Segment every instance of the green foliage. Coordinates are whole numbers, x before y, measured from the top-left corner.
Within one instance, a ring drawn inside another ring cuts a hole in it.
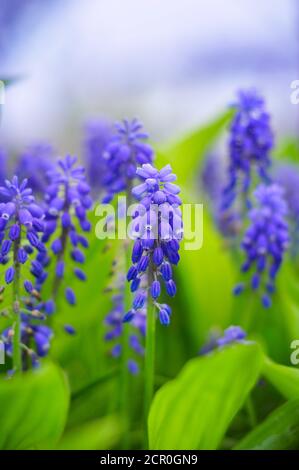
[[[118,443],[121,432],[121,423],[118,417],[114,415],[111,415],[101,419],[90,421],[68,431],[55,448],[59,450],[100,450],[111,449]]]
[[[262,354],[258,345],[249,343],[232,346],[203,357],[194,359],[187,363],[177,378],[162,387],[155,396],[149,416],[149,432],[150,448],[155,450],[176,449],[217,449],[232,419],[243,404],[248,394],[258,379],[262,363]]]
[[[263,369],[263,374],[268,381],[287,399],[292,399],[299,398],[299,370],[293,367],[289,367],[277,364],[266,358]]]
[[[51,363],[47,363],[40,369],[24,373],[9,380],[2,377],[0,383],[0,400],[1,404],[0,423],[0,449],[29,449],[46,448],[50,447],[56,443],[63,431],[65,425],[68,408],[69,398],[69,392],[66,380],[64,374],[58,367]]]
[[[235,448],[237,450],[282,450],[299,449],[299,400],[297,399],[286,403],[277,409],[267,417],[267,419],[257,427],[243,439],[239,442]]]
[[[217,139],[229,123],[232,117],[234,112],[232,109],[223,113],[208,124],[189,133],[181,139],[167,145],[158,152],[157,165],[158,167],[166,163],[170,163],[172,165],[174,172],[178,175],[178,179],[181,186],[185,187],[187,183],[194,180],[194,177],[199,169],[206,152],[211,148]]]

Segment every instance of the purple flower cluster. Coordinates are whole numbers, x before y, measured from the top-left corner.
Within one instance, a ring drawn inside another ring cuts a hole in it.
[[[54,152],[52,147],[48,143],[40,142],[29,146],[19,157],[15,169],[15,173],[19,175],[22,178],[27,177],[29,185],[35,194],[43,195],[44,192],[48,183],[47,178],[47,172],[50,171],[54,164]]]
[[[275,289],[275,280],[283,259],[284,255],[289,243],[289,238],[288,225],[286,221],[287,209],[287,205],[283,198],[283,189],[275,184],[267,186],[261,184],[254,193],[255,198],[257,202],[257,207],[252,208],[249,213],[250,224],[244,235],[241,246],[246,255],[246,260],[242,267],[244,273],[251,273],[251,288],[262,293],[262,303],[265,308],[271,307],[271,295]],[[244,283],[235,286],[234,293],[238,296],[244,289]]]
[[[45,199],[46,204],[45,225],[45,232],[42,240],[46,242],[51,239],[51,249],[56,257],[55,277],[53,288],[53,300],[55,300],[60,285],[64,279],[66,266],[66,256],[69,252],[71,258],[75,264],[73,271],[74,275],[82,281],[86,281],[86,276],[84,272],[80,267],[85,262],[85,255],[82,249],[88,248],[88,241],[80,232],[86,232],[90,231],[91,225],[87,218],[87,210],[91,208],[92,204],[92,200],[90,196],[90,188],[85,179],[84,170],[82,166],[76,165],[78,159],[69,155],[58,161],[57,168],[49,172],[50,184],[47,188]],[[70,305],[74,305],[76,301],[75,293],[71,287],[67,286],[65,289],[65,295],[66,299]]]
[[[153,159],[153,150],[144,140],[148,138],[148,134],[142,130],[142,125],[136,118],[131,121],[125,120],[115,125],[116,130],[116,134],[112,136],[108,145],[103,153],[103,157],[106,161],[106,170],[103,177],[103,184],[106,189],[106,195],[103,202],[110,202],[116,194],[126,190],[130,191],[130,184],[136,177],[136,168],[138,164],[151,163]]]
[[[147,274],[147,285],[159,313],[160,322],[164,325],[168,325],[170,321],[171,308],[166,304],[156,302],[161,293],[161,279],[163,280],[167,293],[170,297],[174,297],[176,293],[176,285],[173,279],[172,266],[178,264],[180,257],[178,252],[183,231],[181,211],[180,207],[181,203],[179,196],[180,189],[174,182],[177,176],[172,173],[171,165],[167,165],[159,171],[150,164],[143,164],[141,168],[137,168],[137,175],[145,181],[132,189],[132,193],[139,202],[138,207],[133,218],[131,235],[135,240],[132,252],[132,265],[127,274],[127,279],[131,284],[131,291],[136,293],[133,302],[133,308],[125,314],[124,321],[131,321],[139,310],[144,307],[147,297],[147,292],[142,286],[141,281],[145,273]]]
[[[8,266],[5,273],[5,280],[6,284],[12,283],[20,266],[26,263],[32,253],[44,254],[47,252],[44,244],[41,240],[41,234],[44,230],[43,218],[44,213],[40,206],[36,204],[32,193],[32,189],[28,187],[26,179],[19,183],[18,177],[14,176],[11,181],[5,179],[5,186],[0,186],[0,193],[2,197],[6,202],[0,204],[0,262]],[[33,260],[31,263],[31,273],[42,282],[46,279],[46,274],[37,261]],[[30,291],[30,281],[24,280],[25,290]]]
[[[284,191],[284,197],[288,206],[288,218],[290,231],[291,245],[291,252],[294,256],[298,255],[299,239],[299,199],[298,195],[299,181],[299,169],[298,165],[289,163],[287,164],[281,164],[275,169],[274,178],[277,183],[283,187]]]
[[[221,348],[227,345],[234,343],[240,343],[244,342],[247,335],[245,331],[239,326],[233,325],[224,330],[223,336],[213,334],[210,339],[201,349],[199,353],[200,355],[204,355],[209,353],[218,348]]]
[[[122,278],[120,284],[118,287],[118,293],[112,296],[113,307],[106,317],[104,322],[109,329],[105,336],[106,341],[113,343],[113,346],[111,350],[111,355],[116,358],[120,356],[122,352],[122,346],[119,340],[123,333],[124,302],[124,281]],[[145,306],[137,312],[132,321],[132,325],[134,328],[134,332],[131,332],[128,339],[129,343],[129,346],[133,353],[142,356],[144,355],[144,349],[141,340],[145,335],[146,331],[146,304]],[[132,374],[136,374],[139,370],[137,361],[133,358],[129,358],[127,366],[129,370]]]
[[[217,345],[218,347],[222,347],[232,343],[238,342],[242,342],[246,339],[246,334],[244,330],[239,326],[229,326],[224,332],[223,336],[217,339]]]
[[[88,122],[85,127],[84,148],[84,156],[86,164],[86,176],[88,181],[95,196],[98,196],[105,188],[105,176],[107,172],[107,160],[104,156],[104,152],[112,137],[112,127],[109,122],[103,120],[93,120]]]
[[[265,106],[263,98],[257,94],[255,90],[239,91],[238,102],[235,106],[236,112],[232,122],[229,146],[230,160],[228,171],[228,182],[222,193],[221,211],[224,211],[231,207],[240,192],[244,194],[247,204],[250,204],[248,198],[254,170],[260,179],[265,182],[269,181],[268,169],[271,162],[269,157],[269,153],[273,146],[273,137],[270,125],[270,119],[269,115],[265,110]]]
[[[46,325],[33,323],[32,321],[29,321],[28,316],[22,315],[21,330],[21,343],[27,349],[23,349],[23,364],[26,364],[26,357],[30,356],[32,367],[36,367],[40,364],[38,358],[42,358],[48,355],[50,347],[50,342],[53,336],[51,328]],[[7,356],[12,357],[13,353],[13,347],[12,340],[14,333],[13,328],[8,328],[2,332],[2,338]],[[23,367],[27,369],[27,366]]]
[[[45,356],[49,348],[49,343],[52,333],[48,327],[39,323],[44,318],[40,312],[43,306],[38,293],[29,279],[23,281],[24,292],[21,292],[20,285],[22,277],[21,272],[22,266],[31,260],[31,273],[40,285],[44,282],[47,275],[37,258],[46,256],[46,248],[40,237],[45,229],[43,221],[44,213],[40,206],[36,204],[32,191],[25,180],[19,183],[18,177],[14,176],[11,181],[5,179],[5,186],[0,186],[0,193],[4,202],[0,204],[0,262],[6,266],[5,277],[6,284],[14,283],[18,296],[15,300],[14,308],[17,314],[21,316],[21,341],[24,346],[32,344],[31,338],[35,345],[36,353],[27,347],[33,363],[37,362],[37,356]],[[13,329],[9,328],[3,332],[2,338],[5,344],[5,350],[8,355],[12,354],[12,343]],[[30,298],[24,297],[24,294],[29,294]]]

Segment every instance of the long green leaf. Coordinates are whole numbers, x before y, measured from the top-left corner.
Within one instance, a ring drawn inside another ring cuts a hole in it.
[[[290,367],[277,364],[266,358],[263,368],[263,374],[268,381],[287,399],[294,399],[299,398],[299,370],[294,367]]]
[[[49,363],[43,366],[38,370],[27,372],[20,376],[16,376],[9,380],[1,378],[0,385],[0,401],[1,405],[0,422],[0,449],[11,449],[15,450],[20,449],[39,448],[54,445],[61,435],[65,425],[69,400],[69,390],[63,373],[58,367]]]
[[[299,449],[299,400],[295,400],[286,403],[277,409],[268,416],[264,422],[247,435],[244,439],[239,442],[235,448],[237,450],[284,450]]]
[[[232,345],[231,346],[201,358],[197,358],[188,362],[176,379],[163,386],[157,393],[154,399],[149,416],[149,434],[150,448],[159,450],[172,449],[217,449],[230,423],[237,412],[242,406],[246,397],[258,379],[262,363],[262,354],[259,346],[255,343]]]

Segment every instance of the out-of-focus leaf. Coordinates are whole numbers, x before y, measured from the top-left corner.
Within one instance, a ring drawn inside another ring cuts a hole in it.
[[[83,269],[87,276],[87,281],[83,282],[77,279],[73,274],[71,260],[67,260],[67,266],[64,286],[61,286],[61,290],[57,304],[57,311],[52,318],[52,323],[55,333],[51,354],[67,371],[70,381],[72,392],[80,390],[94,381],[99,377],[107,373],[111,365],[107,354],[108,346],[104,339],[105,332],[104,319],[109,310],[111,303],[111,294],[105,293],[105,289],[111,282],[111,272],[113,260],[116,255],[119,244],[117,240],[97,240],[94,231],[97,220],[94,215],[89,215],[93,225],[91,231],[88,235],[89,247],[86,251],[86,259]],[[76,305],[72,306],[65,301],[63,289],[67,285],[71,285],[76,295]],[[66,324],[71,324],[77,332],[74,336],[67,335],[62,327]],[[49,279],[44,294],[46,298],[50,297],[51,279]]]
[[[203,217],[203,244],[201,248],[197,250],[185,250],[183,244],[180,253],[182,257],[177,269],[184,302],[184,315],[186,326],[189,330],[190,336],[197,346],[205,340],[209,329],[214,327],[223,328],[230,324],[233,303],[234,299],[232,291],[236,281],[236,274],[229,250],[225,248],[223,241],[213,226],[208,214],[204,210]]]
[[[283,161],[287,162],[288,160],[297,163],[299,163],[299,143],[298,139],[291,138],[287,138],[277,145],[277,146],[274,150],[273,154],[274,158]]]
[[[235,448],[237,450],[284,450],[299,449],[299,399],[285,403],[273,412],[258,426],[243,439],[239,442]]]
[[[268,381],[287,399],[295,399],[299,398],[299,370],[294,367],[290,367],[277,364],[273,362],[267,358],[264,363],[263,370],[263,374]]]
[[[121,424],[120,420],[115,414],[101,419],[92,421],[85,423],[66,432],[56,447],[59,450],[105,450],[113,448],[119,441],[121,434]]]
[[[11,449],[15,450],[19,449],[42,448],[54,445],[62,433],[65,425],[69,400],[69,392],[65,377],[61,370],[56,366],[50,363],[46,363],[40,369],[24,373],[23,375],[16,376],[9,380],[1,379],[0,384],[0,401],[1,405],[0,422],[0,449]]]
[[[230,109],[219,116],[209,124],[193,131],[181,139],[166,146],[158,151],[157,160],[157,167],[161,166],[167,163],[171,164],[175,173],[177,174],[179,184],[183,186],[193,180],[200,163],[202,160],[205,154],[213,145],[216,139],[230,122],[234,111]]]
[[[159,450],[172,449],[217,449],[230,423],[237,412],[242,406],[246,397],[256,382],[260,372],[263,357],[260,347],[255,343],[232,345],[231,346],[203,357],[194,359],[188,362],[176,379],[163,386],[154,397],[149,417],[149,434],[150,448]]]

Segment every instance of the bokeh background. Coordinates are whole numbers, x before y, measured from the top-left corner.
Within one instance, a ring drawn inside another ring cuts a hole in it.
[[[83,156],[84,123],[93,118],[104,118],[110,121],[136,116],[142,120],[157,152],[157,167],[170,162],[178,178],[184,202],[204,202],[204,248],[194,252],[181,250],[181,260],[175,274],[179,292],[171,304],[174,311],[169,329],[157,323],[157,343],[155,389],[169,383],[190,360],[198,367],[182,393],[177,394],[179,412],[173,414],[174,424],[165,432],[166,440],[174,433],[176,438],[201,436],[193,448],[233,448],[239,440],[287,400],[288,422],[272,417],[276,426],[281,425],[274,437],[282,435],[281,442],[272,442],[272,424],[266,426],[265,448],[299,448],[299,371],[290,366],[290,342],[299,336],[299,319],[298,260],[286,258],[271,309],[265,311],[258,297],[249,290],[237,299],[231,293],[240,278],[241,259],[237,257],[215,226],[213,210],[200,184],[204,158],[219,139],[223,149],[215,154],[227,159],[228,126],[232,115],[226,108],[235,101],[236,90],[254,87],[265,97],[279,150],[274,152],[275,159],[289,157],[298,163],[299,155],[298,141],[299,107],[290,102],[291,82],[299,78],[299,4],[294,0],[150,0],[47,0],[0,0],[0,78],[12,79],[1,115],[0,146],[8,149],[11,161],[33,142],[44,141],[55,147],[55,154],[74,153]],[[53,320],[55,335],[48,358],[62,368],[68,379],[67,387],[53,364],[41,369],[41,376],[32,374],[39,383],[33,395],[30,374],[19,379],[12,396],[8,381],[0,381],[0,400],[6,413],[3,419],[10,438],[0,434],[0,448],[39,448],[45,445],[40,439],[51,434],[46,446],[64,449],[96,449],[119,448],[126,433],[118,412],[119,368],[109,353],[109,345],[103,340],[107,330],[104,319],[112,304],[106,288],[111,282],[111,266],[122,250],[117,243],[96,240],[92,231],[89,237],[90,246],[86,259],[87,282],[71,281],[78,300],[77,306],[60,306]],[[129,423],[131,448],[142,448],[145,427],[141,411],[143,403],[143,369],[140,374],[132,379]],[[248,346],[243,344],[211,356],[197,357],[210,340],[232,324],[241,325],[254,342]],[[245,411],[242,403],[252,389],[256,417],[252,416],[252,405]],[[78,333],[72,337],[66,337],[62,324],[72,324]],[[215,443],[220,415],[226,421]],[[32,157],[40,159],[43,176],[46,168],[38,150]],[[13,404],[20,403],[19,414],[9,412]],[[198,414],[198,421],[189,426],[194,409]],[[35,176],[28,166],[24,170],[26,176]],[[295,430],[290,439],[288,431],[289,422]],[[57,425],[55,409],[62,422]],[[14,415],[22,417],[15,426]],[[225,418],[224,409],[233,409]],[[252,449],[252,441],[243,446]],[[199,415],[203,409],[206,421]],[[97,223],[92,213],[91,223]],[[181,449],[175,442],[172,448]],[[294,154],[287,154],[291,146]]]
[[[299,76],[299,8],[297,0],[228,0],[224,3],[220,0],[163,0],[140,1],[136,0],[66,0],[62,2],[55,0],[0,0],[0,27],[1,75],[20,77],[20,81],[7,92],[6,106],[0,139],[16,149],[37,139],[47,139],[54,142],[60,152],[77,151],[80,142],[82,123],[93,116],[105,116],[114,119],[125,116],[137,115],[144,121],[154,140],[163,140],[196,126],[215,116],[215,110],[223,108],[232,100],[236,89],[255,85],[265,96],[274,117],[274,130],[280,134],[294,134],[298,126],[298,108],[290,103],[290,82]]]

